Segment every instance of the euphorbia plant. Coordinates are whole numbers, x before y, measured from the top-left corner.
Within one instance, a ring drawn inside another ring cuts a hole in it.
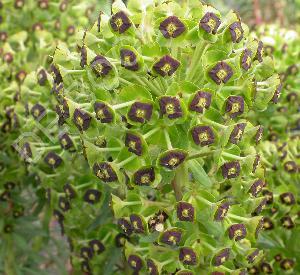
[[[83,31],[79,41],[79,52],[71,52],[62,45],[58,45],[53,58],[54,86],[64,87],[56,94],[58,119],[80,138],[82,151],[91,169],[92,176],[88,190],[82,188],[76,178],[59,203],[65,213],[54,211],[57,217],[71,238],[74,269],[80,268],[87,273],[107,273],[130,268],[136,273],[160,274],[166,272],[180,274],[242,274],[260,259],[263,253],[256,248],[256,239],[262,226],[261,212],[267,201],[260,191],[264,185],[264,171],[255,147],[262,137],[262,127],[250,123],[247,119],[248,110],[262,110],[279,96],[281,87],[279,76],[273,73],[273,63],[271,58],[263,56],[263,46],[260,41],[249,38],[247,26],[242,23],[238,15],[233,12],[222,18],[217,10],[196,1],[184,2],[180,5],[173,1],[149,1],[145,3],[131,0],[126,6],[119,0],[112,5],[112,15],[101,13],[91,30]],[[84,202],[102,207],[89,217],[84,214],[84,224],[74,224],[72,216],[82,215],[75,205]],[[122,247],[125,259],[116,252],[111,257],[111,251],[121,251],[113,246]],[[85,227],[89,218],[95,221],[94,227]],[[109,259],[110,271],[101,262]],[[74,200],[71,196],[79,189],[79,196]],[[94,240],[98,242],[95,248],[92,244]]]

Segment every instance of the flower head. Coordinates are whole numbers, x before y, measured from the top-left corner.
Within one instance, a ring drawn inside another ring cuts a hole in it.
[[[133,25],[127,15],[123,11],[119,11],[111,17],[110,21],[110,25],[113,30],[114,31],[120,34],[124,33],[125,32]]]
[[[150,103],[134,102],[131,106],[129,110],[127,115],[128,117],[131,121],[140,123],[144,123],[150,120],[152,116],[153,109],[153,105]]]
[[[96,239],[89,241],[89,246],[91,249],[93,253],[93,254],[97,255],[95,254],[101,254],[105,249],[105,247],[102,242]]]
[[[179,245],[180,242],[182,237],[182,232],[177,229],[171,229],[164,231],[161,236],[160,241],[160,242],[171,246],[175,246]]]
[[[193,95],[192,99],[190,102],[189,106],[189,110],[194,111],[199,113],[203,113],[205,109],[209,109],[209,108],[211,104],[212,94],[208,92],[203,91],[199,91],[194,95]]]
[[[272,219],[268,217],[264,217],[263,220],[264,220],[263,227],[264,230],[272,230],[274,228],[274,224],[272,220],[270,220]]]
[[[197,256],[195,252],[192,248],[186,247],[181,247],[179,251],[179,259],[183,264],[188,265],[196,265],[197,263]]]
[[[186,153],[180,150],[172,149],[174,150],[165,151],[167,152],[163,153],[159,159],[159,164],[169,170],[173,170],[177,168],[179,165],[183,163],[187,155]]]
[[[59,166],[60,166],[63,161],[61,157],[55,153],[54,152],[50,152],[44,157],[44,161],[47,165],[48,164],[49,167],[53,168],[53,169],[58,167]]]
[[[256,249],[248,255],[247,258],[248,263],[251,264],[255,261],[258,256],[260,251],[259,249]]]
[[[115,116],[114,112],[109,105],[108,105],[104,102],[95,102],[94,105],[94,109],[96,116],[97,119],[101,121],[101,123],[112,123],[114,120],[114,116]]]
[[[245,238],[247,233],[246,226],[243,224],[234,224],[230,226],[228,230],[229,238],[234,240],[237,241],[241,240]]]
[[[80,251],[80,256],[85,259],[88,260],[92,258],[93,256],[93,252],[91,248],[89,247],[82,247]]]
[[[144,223],[141,217],[142,216],[140,216],[136,214],[131,214],[130,217],[130,221],[134,232],[140,234],[146,233],[145,232],[145,228]]]
[[[156,62],[153,66],[154,71],[164,77],[165,76],[170,76],[175,73],[175,72],[178,68],[180,66],[180,62],[177,60],[168,55],[165,55]]]
[[[79,131],[85,131],[89,128],[91,121],[92,117],[86,112],[78,108],[76,108],[73,115],[73,121],[76,126],[77,127]]]
[[[31,115],[33,116],[35,120],[39,120],[45,116],[46,112],[46,110],[41,104],[37,103],[31,108]]]
[[[112,69],[112,65],[104,56],[98,55],[92,60],[91,65],[91,67],[93,71],[97,77],[104,77],[109,74],[109,73]]]
[[[251,186],[249,190],[249,191],[252,195],[252,196],[256,197],[262,190],[262,189],[265,185],[264,181],[260,179],[259,179],[255,181]]]
[[[128,220],[124,218],[120,218],[119,220],[118,218],[118,223],[119,227],[123,230],[124,233],[129,236],[133,233],[133,229],[132,225]]]
[[[127,260],[128,263],[131,268],[135,271],[140,271],[143,267],[143,262],[140,256],[136,255],[130,255]]]
[[[62,149],[67,150],[68,150],[73,147],[74,147],[73,141],[72,140],[68,134],[66,133],[65,133],[59,137],[59,141],[62,148]]]
[[[63,100],[60,104],[56,105],[56,113],[58,114],[59,118],[58,124],[61,125],[70,117],[69,107],[67,102],[64,98]]]
[[[140,186],[145,185],[147,186],[154,182],[155,178],[155,172],[154,167],[150,166],[151,167],[144,167],[136,171],[133,175],[133,183]]]
[[[153,260],[149,259],[147,259],[147,267],[149,274],[150,275],[159,275],[158,267],[157,266]]]
[[[229,96],[226,101],[226,107],[225,111],[228,113],[231,118],[235,118],[236,117],[244,112],[244,98],[241,96]]]
[[[222,83],[227,83],[232,76],[233,75],[233,71],[231,67],[225,62],[224,61],[220,61],[210,70],[209,74],[212,79],[213,80],[214,80],[216,84],[220,85]]]
[[[136,54],[132,51],[128,49],[122,49],[120,50],[121,66],[131,71],[135,71],[139,70],[139,65],[138,63]]]
[[[192,222],[194,221],[195,211],[195,210],[192,204],[189,204],[191,203],[180,201],[182,202],[178,202],[177,207],[177,218],[181,221],[185,221]]]
[[[275,91],[271,100],[273,103],[277,104],[279,100],[279,96],[280,97],[283,86],[282,82],[279,82],[281,83],[277,86]]]
[[[38,82],[40,86],[44,86],[46,84],[47,78],[47,74],[45,70],[44,69],[40,69],[37,75]]]
[[[67,198],[72,199],[76,197],[76,192],[74,188],[71,184],[67,183],[63,186],[63,189]]]
[[[240,62],[241,67],[246,71],[248,71],[250,69],[252,62],[252,57],[251,59],[252,53],[252,51],[248,49],[244,49],[246,50],[243,50],[241,57]]]
[[[243,39],[244,31],[243,29],[240,21],[239,21],[232,23],[229,27],[230,35],[231,33],[231,38],[233,43],[238,43]]]
[[[220,251],[214,256],[214,261],[213,259],[214,266],[219,266],[224,264],[229,258],[230,254],[230,250],[229,248],[225,248]]]
[[[194,143],[197,145],[205,146],[213,144],[215,141],[215,136],[213,131],[211,127],[210,126],[206,126],[199,125],[195,126],[191,129],[191,133]]]
[[[88,189],[85,193],[83,197],[84,201],[88,202],[90,204],[94,204],[99,202],[101,195],[102,195],[100,191],[96,189]]]
[[[70,210],[71,206],[70,203],[67,198],[66,198],[62,196],[60,196],[58,202],[58,204],[61,210],[65,212],[69,210]]]
[[[128,241],[129,237],[126,235],[122,233],[120,233],[116,235],[115,239],[115,243],[117,247],[123,247],[127,239]]]
[[[238,177],[240,173],[240,163],[237,161],[231,161],[233,162],[228,162],[223,164],[222,167],[222,174],[225,179],[229,179]]]
[[[246,123],[237,123],[239,124],[235,125],[234,129],[232,131],[229,139],[232,144],[236,144],[241,141],[246,125]]]
[[[199,27],[206,31],[208,33],[212,34],[216,34],[219,27],[221,23],[221,21],[217,15],[211,12],[207,12],[201,19],[199,25]]]
[[[80,50],[81,59],[80,64],[80,65],[83,69],[87,64],[87,49],[85,45],[83,45]]]
[[[166,116],[170,119],[175,119],[179,118],[183,116],[183,112],[180,104],[180,100],[177,97],[173,96],[163,96],[159,98],[159,102],[160,112],[162,116]]]
[[[262,262],[260,265],[260,267],[263,273],[268,274],[269,274],[273,273],[273,269],[271,265],[270,264],[266,262]]]
[[[281,203],[288,205],[292,205],[296,203],[295,197],[293,193],[291,192],[287,192],[280,194],[280,197],[279,195]]]
[[[216,221],[220,221],[224,220],[225,216],[226,216],[229,209],[230,204],[229,203],[225,201],[226,202],[223,202],[218,206],[216,211],[214,215],[214,220]]]
[[[263,56],[264,50],[264,46],[262,41],[258,41],[258,45],[256,54],[256,58],[260,63],[263,62]]]
[[[141,156],[143,153],[143,142],[140,136],[132,133],[127,132],[125,136],[125,145],[128,149],[128,151],[133,153],[137,155],[137,156]]]
[[[179,18],[175,16],[170,16],[164,20],[160,23],[159,29],[165,38],[169,39],[171,38],[175,38],[181,35],[186,29],[185,25],[181,22]]]
[[[296,173],[298,170],[297,164],[293,161],[288,161],[284,163],[284,167],[285,171],[292,174],[292,173]]]
[[[284,228],[291,229],[295,227],[295,226],[294,222],[290,216],[285,216],[280,219],[281,223]]]
[[[260,156],[261,155],[257,154],[253,163],[252,169],[252,173],[255,173],[257,168],[260,163]]]
[[[284,270],[290,270],[294,268],[295,262],[293,259],[283,259],[280,263],[280,267]]]
[[[117,174],[116,173],[111,165],[107,162],[103,162],[99,163],[95,163],[93,167],[94,174],[100,179],[104,182],[113,182],[118,180]]]

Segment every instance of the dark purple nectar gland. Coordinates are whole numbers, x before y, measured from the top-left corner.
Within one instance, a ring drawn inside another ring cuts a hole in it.
[[[254,251],[247,256],[247,260],[249,264],[251,264],[256,260],[258,256],[260,251],[259,249],[255,249]]]
[[[100,163],[95,163],[93,167],[93,171],[96,176],[101,180],[104,182],[114,182],[118,180],[117,174],[114,170],[110,163],[106,162],[102,162]]]
[[[92,117],[89,114],[82,110],[78,108],[76,108],[73,115],[73,121],[76,126],[80,132],[85,131],[89,128],[91,121]]]
[[[230,179],[238,177],[240,174],[240,169],[241,171],[240,164],[238,161],[231,161],[233,162],[228,162],[223,164],[221,168],[222,168],[222,174],[225,180],[226,179]]]
[[[23,83],[24,79],[25,80],[27,73],[23,70],[19,71],[16,75],[16,79],[19,83]]]
[[[266,215],[263,219],[264,223],[263,224],[263,229],[266,230],[270,230],[274,229],[274,224],[270,217],[266,217]]]
[[[136,54],[132,51],[128,49],[121,49],[120,52],[121,66],[131,71],[138,71],[139,69],[139,65],[138,63]]]
[[[252,51],[248,49],[244,49],[241,56],[240,62],[240,66],[246,71],[248,71],[250,69],[252,62],[252,57],[251,59],[252,53]]]
[[[231,67],[225,62],[224,61],[220,61],[210,70],[209,75],[215,83],[219,85],[222,83],[226,84],[233,75],[233,71]]]
[[[86,202],[90,204],[95,204],[99,202],[100,200],[101,195],[102,195],[100,191],[96,189],[88,189],[85,193],[83,197],[83,200]]]
[[[70,116],[69,107],[67,102],[64,98],[61,104],[56,105],[56,112],[59,118],[58,123],[60,125],[64,124],[64,123]]]
[[[148,186],[152,184],[155,180],[155,171],[154,167],[145,167],[140,169],[133,174],[133,182],[135,185],[142,186]]]
[[[259,234],[263,228],[264,219],[262,218],[261,218],[258,223],[255,231],[255,236],[257,239]]]
[[[260,156],[261,155],[257,154],[253,163],[252,172],[253,173],[255,173],[258,166],[259,166],[260,162]]]
[[[215,136],[213,131],[211,127],[210,126],[196,125],[198,126],[194,126],[191,130],[191,133],[193,140],[196,145],[205,146],[207,146],[213,144],[215,141]]]
[[[284,163],[284,170],[289,173],[292,174],[297,172],[298,170],[297,163],[296,165],[295,161],[288,161]]]
[[[173,96],[163,96],[159,98],[160,115],[161,114],[162,116],[166,116],[170,119],[175,119],[180,118],[183,116],[183,112],[180,104],[180,100],[177,97]]]
[[[168,55],[165,55],[156,62],[153,66],[154,71],[160,75],[164,77],[166,76],[170,76],[174,74],[180,65],[180,62],[177,60]]]
[[[257,131],[255,137],[255,141],[257,145],[262,139],[263,135],[264,128],[263,130],[263,128],[260,124],[259,127]]]
[[[217,253],[214,257],[213,264],[214,266],[218,266],[222,265],[229,259],[230,255],[230,249],[228,248],[224,248],[226,249],[223,249]]]
[[[125,138],[125,145],[128,149],[128,151],[133,153],[138,156],[141,156],[143,153],[143,142],[141,137],[132,133],[126,133]]]
[[[60,196],[58,202],[58,204],[61,210],[65,212],[69,210],[70,210],[71,206],[70,203],[67,198]]]
[[[131,21],[130,20],[127,15],[122,11],[120,11],[118,12],[112,16],[109,22],[112,29],[120,34],[121,34],[127,31],[132,25]]]
[[[265,274],[271,274],[273,273],[273,269],[271,265],[270,264],[266,262],[262,262],[260,265],[260,267],[261,271]]]
[[[131,106],[129,110],[127,115],[130,120],[136,122],[140,123],[144,123],[150,120],[152,116],[153,110],[153,104],[150,103],[134,102]]]
[[[291,217],[289,216],[285,216],[281,218],[280,221],[282,226],[287,229],[291,229],[295,227],[295,225]]]
[[[64,219],[64,215],[58,210],[54,209],[53,211],[53,215],[57,222],[61,224],[63,223]]]
[[[68,36],[71,36],[75,34],[75,26],[71,25],[69,27],[68,25],[66,32]]]
[[[89,246],[92,250],[92,252],[94,255],[98,255],[105,251],[105,247],[101,241],[96,239],[89,241]]]
[[[32,151],[29,143],[27,142],[23,144],[19,153],[20,157],[26,161],[28,161],[31,157],[32,159],[33,154],[32,156]]]
[[[46,110],[41,104],[37,103],[31,108],[31,114],[34,118],[35,120],[39,120],[46,114]]]
[[[251,216],[256,216],[260,214],[262,212],[266,205],[267,200],[268,199],[264,198],[255,209],[251,214],[253,215]]]
[[[129,237],[126,235],[122,233],[120,233],[116,235],[115,239],[115,243],[116,247],[123,247],[125,244],[128,239],[129,241]]]
[[[227,214],[229,209],[230,205],[228,202],[224,202],[220,204],[217,209],[214,215],[214,220],[217,221],[223,221]]]
[[[158,267],[157,266],[153,260],[149,259],[147,259],[147,266],[148,274],[151,275],[159,275]]]
[[[262,191],[262,193],[267,200],[266,204],[267,203],[269,205],[273,203],[273,193],[270,191],[266,189]]]
[[[49,5],[49,1],[47,0],[39,0],[38,3],[39,8],[44,10],[47,9],[48,9]]]
[[[246,226],[243,224],[234,224],[229,227],[228,232],[229,237],[232,241],[233,238],[235,241],[239,241],[245,238],[247,233]]]
[[[145,228],[142,217],[136,214],[131,214],[130,216],[130,220],[134,233],[141,234],[145,233]]]
[[[197,256],[195,252],[192,248],[186,247],[181,247],[179,253],[179,260],[185,265],[197,265]]]
[[[112,123],[114,120],[114,116],[115,116],[113,111],[110,106],[103,102],[95,102],[94,105],[94,109],[96,116],[97,120],[100,120],[101,123]]]
[[[216,34],[219,27],[221,23],[221,21],[217,15],[211,12],[207,12],[202,18],[200,21],[199,26],[199,28],[201,28],[207,32],[208,33],[212,34]]]
[[[181,240],[182,236],[182,232],[178,230],[174,229],[171,229],[164,231],[161,236],[160,241],[160,242],[170,246],[178,246]]]
[[[50,68],[52,74],[54,78],[54,83],[57,84],[63,83],[63,80],[60,72],[58,68],[53,64],[52,64]]]
[[[61,157],[55,153],[53,152],[49,152],[44,158],[44,162],[50,167],[53,169],[58,168],[56,167],[60,166],[63,161]]]
[[[81,271],[85,273],[86,274],[91,274],[91,269],[88,261],[84,260],[86,261],[82,261],[81,264]]]
[[[112,69],[112,65],[111,64],[104,56],[98,55],[92,60],[91,65],[91,67],[93,71],[97,77],[103,77],[107,76]]]
[[[170,16],[164,20],[160,23],[159,29],[165,38],[169,39],[171,38],[175,38],[179,36],[183,33],[185,32],[186,28],[184,24],[180,21],[178,17],[174,16]]]
[[[243,39],[244,31],[243,29],[240,21],[238,21],[233,23],[229,26],[229,30],[231,35],[231,39],[233,43],[238,43]]]
[[[193,97],[189,105],[189,110],[194,111],[198,113],[203,113],[205,109],[209,109],[209,108],[211,104],[212,94],[208,92],[202,91],[198,91]]]
[[[66,133],[65,133],[59,137],[59,141],[62,148],[62,149],[67,150],[68,150],[73,147],[74,147],[73,141],[72,140],[68,134]]]
[[[228,113],[231,118],[234,118],[240,115],[244,112],[244,98],[241,96],[229,96],[226,101],[226,103],[225,112]]]
[[[2,61],[8,64],[12,63],[14,59],[13,55],[10,53],[5,53],[2,58],[4,60]]]
[[[236,125],[235,125],[234,129],[232,131],[229,139],[232,144],[238,144],[241,140],[244,133],[245,128],[247,124],[245,123],[240,123]]]
[[[8,37],[7,33],[3,31],[1,31],[0,34],[0,41],[2,42],[6,42],[6,41]]]
[[[191,204],[187,202],[178,202],[177,207],[177,218],[181,221],[193,222],[194,220],[195,214],[195,210],[192,204]]]
[[[280,263],[280,265],[281,269],[286,270],[290,270],[294,268],[295,262],[293,259],[283,259]]]
[[[47,78],[47,74],[45,70],[44,69],[40,69],[37,75],[37,79],[40,86],[44,86],[46,84]]]
[[[82,247],[80,250],[80,256],[85,259],[88,260],[92,258],[93,256],[93,252],[91,248],[89,247]]]
[[[14,5],[15,8],[18,9],[22,9],[25,3],[25,1],[23,0],[15,0]]]
[[[279,96],[280,97],[283,86],[282,82],[279,82],[281,83],[277,86],[275,91],[271,100],[273,103],[277,104],[279,100]]]
[[[159,160],[159,164],[167,169],[172,170],[176,169],[180,164],[182,164],[187,156],[187,153],[177,150],[173,149],[175,150],[170,150],[165,152],[160,158]]]
[[[87,49],[85,45],[83,45],[80,50],[81,59],[80,61],[80,65],[83,69],[87,64]]]
[[[288,192],[280,194],[279,198],[280,196],[280,199],[281,203],[282,203],[289,206],[292,205],[294,205],[296,202],[294,194],[290,192]]]
[[[119,220],[118,218],[118,225],[128,237],[129,236],[134,232],[132,231],[134,230],[131,224],[128,220],[124,218],[120,218]]]
[[[63,186],[63,189],[67,198],[72,199],[74,199],[76,196],[77,195],[75,190],[73,186],[71,184],[67,183]]]
[[[250,192],[252,196],[257,197],[257,196],[262,190],[265,185],[265,182],[263,180],[259,179],[255,181],[251,186],[249,190],[249,192]]]
[[[264,50],[264,46],[262,41],[258,41],[258,46],[255,58],[256,58],[260,63],[263,62],[263,56]]]

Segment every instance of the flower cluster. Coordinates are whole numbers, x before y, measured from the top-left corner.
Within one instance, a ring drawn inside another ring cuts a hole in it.
[[[59,43],[53,57],[53,89],[57,104],[56,111],[60,127],[68,127],[68,134],[81,142],[76,151],[82,153],[90,167],[90,173],[86,169],[84,182],[78,177],[68,184],[61,198],[57,198],[59,209],[55,209],[55,215],[70,239],[74,267],[89,273],[105,272],[106,264],[100,264],[101,259],[109,257],[110,249],[125,252],[125,262],[115,258],[111,268],[123,271],[129,266],[135,273],[148,271],[150,275],[165,272],[180,274],[196,274],[201,270],[212,274],[230,272],[241,274],[257,263],[263,254],[256,246],[256,240],[263,225],[261,213],[268,199],[261,192],[266,185],[263,166],[256,148],[262,137],[262,127],[251,123],[248,117],[249,110],[263,110],[280,95],[281,83],[279,76],[272,71],[273,63],[271,57],[264,57],[262,42],[250,37],[247,28],[236,13],[231,12],[223,18],[216,9],[194,1],[188,6],[182,7],[174,2],[149,1],[146,5],[129,0],[127,6],[116,0],[112,7],[112,15],[101,13],[91,30],[82,31],[82,36],[78,41],[78,51],[71,51]],[[51,168],[58,174],[55,158],[53,154],[48,158],[53,164]],[[97,241],[100,255],[93,250],[92,240]],[[59,165],[76,165],[64,159],[59,161]],[[100,205],[101,210],[97,219],[95,206]],[[63,187],[58,183],[50,187],[57,190]],[[75,223],[76,218],[85,221]]]

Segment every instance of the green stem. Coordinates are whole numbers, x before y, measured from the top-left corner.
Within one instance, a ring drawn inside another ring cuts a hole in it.
[[[233,214],[229,213],[226,215],[230,218],[241,221],[247,222],[251,219],[249,218],[243,217]]]
[[[165,129],[164,130],[165,139],[166,141],[168,150],[172,150],[173,149],[171,141],[169,135],[168,131]]]

